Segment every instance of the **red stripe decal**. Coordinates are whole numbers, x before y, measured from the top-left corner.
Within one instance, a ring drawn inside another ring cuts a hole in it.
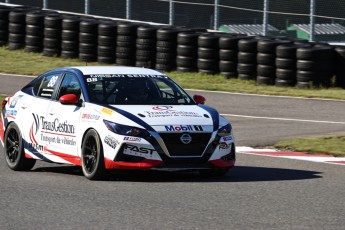
[[[105,166],[106,169],[148,169],[157,166],[162,163],[162,161],[156,160],[149,160],[147,159],[141,162],[134,163],[132,162],[121,162],[113,161],[107,158],[104,158]]]
[[[79,165],[80,167],[81,163],[81,159],[79,157],[70,155],[68,154],[58,152],[50,150],[47,148],[46,147],[46,151],[65,160],[75,165]]]
[[[216,159],[218,160],[210,160],[209,163],[210,163],[214,166],[218,168],[230,168],[234,167],[235,163],[235,160],[227,161],[225,161],[221,159]]]
[[[0,118],[0,138],[3,143],[4,141],[4,128],[3,119],[1,115]]]
[[[25,158],[29,158],[30,159],[31,158],[32,160],[33,157],[27,153],[25,151]]]

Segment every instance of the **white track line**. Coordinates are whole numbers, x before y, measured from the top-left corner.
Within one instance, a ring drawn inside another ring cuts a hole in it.
[[[269,117],[251,116],[244,115],[228,114],[221,114],[222,116],[239,117],[247,118],[258,119],[276,120],[286,121],[290,121],[307,122],[319,123],[336,124],[345,124],[345,122],[329,121],[309,120],[301,119],[283,118]]]

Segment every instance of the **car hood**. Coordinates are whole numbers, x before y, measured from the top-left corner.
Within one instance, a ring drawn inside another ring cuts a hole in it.
[[[150,105],[113,105],[109,107],[113,109],[117,112],[120,113],[124,116],[132,117],[133,116],[137,119],[139,119],[151,126],[172,125],[191,125],[214,126],[214,118],[218,119],[219,116],[217,112],[209,107],[196,105],[180,105],[166,106],[158,105],[160,106]]]

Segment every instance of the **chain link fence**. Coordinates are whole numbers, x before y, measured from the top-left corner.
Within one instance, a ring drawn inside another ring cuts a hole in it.
[[[71,0],[67,1],[55,0],[0,0],[2,3],[42,7],[42,8],[108,17],[124,19],[158,23],[189,27],[199,27],[217,30],[223,25],[258,25],[260,29],[260,34],[265,35],[269,34],[269,26],[274,27],[277,31],[294,36],[298,36],[299,30],[306,33],[303,38],[311,40],[319,40],[317,34],[336,34],[341,35],[335,38],[340,41],[345,41],[345,0],[292,0],[288,1],[280,0],[259,0],[255,1],[249,0],[182,0],[178,1],[174,0],[118,0],[114,1],[102,0]],[[337,25],[336,29],[328,28],[322,28],[321,24],[332,25]],[[305,25],[293,27],[295,31],[291,32],[293,25]]]

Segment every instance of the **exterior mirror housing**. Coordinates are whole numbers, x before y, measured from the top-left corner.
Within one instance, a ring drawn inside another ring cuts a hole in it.
[[[77,96],[78,95],[72,94],[68,94],[64,95],[59,98],[59,102],[62,104],[67,105],[75,105],[79,104],[79,100]]]
[[[205,104],[206,98],[201,95],[195,95],[194,94],[193,99],[197,104]]]

